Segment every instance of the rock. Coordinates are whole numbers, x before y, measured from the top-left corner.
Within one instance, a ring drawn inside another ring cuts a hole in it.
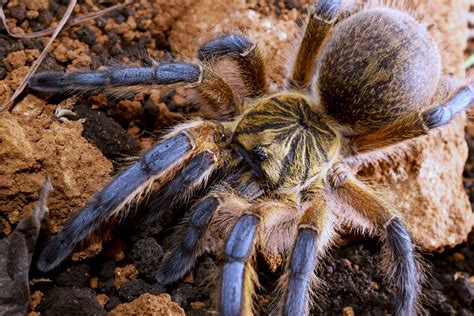
[[[75,288],[88,287],[89,285],[89,277],[90,279],[89,271],[90,269],[88,265],[82,264],[81,265],[75,266],[67,270],[62,272],[56,277],[54,281],[60,286],[65,287],[77,287]]]
[[[355,314],[353,308],[351,306],[347,306],[343,308],[342,312],[343,316],[354,316]]]
[[[121,300],[126,302],[130,302],[137,298],[143,293],[150,293],[156,295],[160,294],[166,290],[162,285],[157,284],[151,285],[147,283],[141,279],[134,279],[122,285],[118,292],[118,294]]]
[[[172,292],[172,295],[173,301],[177,302],[180,306],[185,306],[190,302],[196,301],[200,299],[201,297],[201,292],[199,288],[195,286],[188,284],[182,284],[176,289]]]
[[[83,244],[81,248],[77,251],[72,254],[71,259],[73,261],[80,261],[89,258],[93,257],[99,253],[102,249],[102,241],[100,240],[91,240],[90,244],[89,241]]]
[[[469,278],[464,275],[460,277],[455,281],[454,287],[462,301],[466,306],[470,306],[470,305],[474,300],[474,283],[470,282]]]
[[[129,315],[135,313],[139,310],[141,315],[166,316],[185,315],[184,310],[177,304],[171,301],[171,297],[167,294],[164,293],[158,296],[149,294],[144,294],[142,295],[131,303],[123,304],[118,305],[115,309],[109,312],[109,316]]]
[[[465,118],[461,115],[450,124],[414,141],[409,149],[381,161],[373,160],[354,169],[360,169],[359,174],[382,185],[401,212],[416,243],[426,250],[431,251],[455,246],[465,240],[474,222],[470,205],[462,183],[462,174],[467,155],[467,149],[464,137]],[[278,86],[282,85],[287,63],[287,52],[291,52],[292,44],[297,43],[296,23],[278,18],[264,15],[246,5],[245,1],[234,1],[230,4],[224,1],[201,0],[189,9],[175,24],[170,35],[170,42],[175,49],[188,57],[194,57],[199,46],[212,37],[230,31],[247,30],[250,36],[257,40],[267,54],[271,80]],[[458,1],[448,8],[442,0],[430,1],[416,1],[416,13],[425,25],[430,25],[430,32],[440,47],[445,75],[452,76],[462,81],[464,77],[463,62],[464,58],[463,53],[466,41],[466,24],[464,14],[469,6],[467,1]],[[440,96],[443,89],[440,83]]]
[[[37,310],[41,312],[41,315],[51,316],[52,315],[108,315],[96,299],[96,294],[93,290],[86,288],[77,289],[77,288],[57,287],[45,294],[40,304],[38,305]]]
[[[130,136],[115,120],[108,116],[103,112],[90,109],[86,104],[76,104],[73,111],[77,114],[78,118],[85,120],[83,124],[84,128],[83,135],[88,141],[96,146],[102,153],[105,157],[114,160],[118,165],[123,157],[135,156],[139,156],[138,145],[135,139]]]
[[[223,33],[234,32],[248,33],[259,45],[266,54],[270,78],[281,86],[286,72],[286,60],[291,52],[291,45],[295,40],[299,31],[295,21],[286,20],[266,14],[262,14],[246,4],[245,0],[231,1],[233,2],[223,1],[201,0],[188,9],[173,26],[169,40],[173,49],[188,58],[194,58],[199,47],[207,41]]]
[[[111,296],[109,299],[109,300],[105,306],[105,308],[108,312],[109,311],[113,309],[119,305],[121,304],[121,303],[120,299],[116,296]]]
[[[14,114],[19,114],[25,117],[32,118],[34,118],[40,115],[43,110],[44,104],[45,106],[45,101],[33,95],[29,94],[25,97],[25,98],[18,103],[12,110],[13,115]]]
[[[164,254],[162,248],[154,238],[150,237],[137,241],[134,245],[131,254],[133,260],[135,265],[140,273],[142,275],[148,280],[154,280],[157,270],[162,259]]]
[[[77,211],[89,198],[92,194],[101,189],[110,178],[112,167],[111,163],[93,146],[81,137],[82,127],[81,122],[66,122],[62,123],[52,120],[54,107],[40,102],[35,104],[41,108],[40,114],[32,117],[29,113],[35,113],[34,109],[28,108],[27,112],[18,112],[14,115],[7,113],[0,114],[0,181],[0,213],[6,214],[9,223],[14,224],[31,211],[37,198],[37,189],[42,183],[45,173],[50,176],[55,190],[51,195],[48,201],[49,214],[47,221],[49,230],[56,233],[73,211]]]
[[[45,295],[40,291],[36,291],[30,295],[30,301],[28,309],[31,310],[35,310],[36,306],[41,302],[42,298]]]
[[[122,268],[120,267],[116,268],[114,273],[115,275],[114,285],[116,289],[120,289],[121,285],[126,283],[130,281],[131,280],[136,279],[138,275],[138,271],[134,266],[130,264]]]
[[[110,299],[107,295],[103,294],[98,294],[96,298],[100,306],[104,307],[109,301]]]

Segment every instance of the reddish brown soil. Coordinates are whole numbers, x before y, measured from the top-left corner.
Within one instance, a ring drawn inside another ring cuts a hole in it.
[[[0,152],[17,153],[15,157],[4,157],[7,163],[0,165],[0,194],[9,198],[0,201],[0,238],[8,235],[20,219],[30,212],[37,198],[37,191],[44,178],[44,170],[48,170],[57,189],[49,200],[49,208],[54,211],[45,226],[44,233],[57,232],[70,213],[84,204],[90,195],[100,189],[126,161],[125,157],[136,156],[151,145],[164,128],[173,124],[192,112],[192,107],[187,106],[178,90],[165,93],[156,92],[107,96],[84,97],[71,101],[68,95],[49,96],[25,93],[14,110],[0,118],[0,132],[9,142],[1,143]],[[97,244],[73,258],[90,258],[79,262],[69,262],[57,271],[43,275],[32,267],[32,311],[45,315],[78,314],[104,314],[121,304],[139,300],[115,310],[116,314],[136,308],[142,310],[166,303],[178,314],[183,313],[179,307],[169,302],[166,292],[189,315],[213,314],[215,309],[211,293],[216,284],[208,283],[208,276],[222,260],[209,254],[201,258],[196,268],[182,282],[164,287],[153,280],[154,271],[161,260],[168,230],[154,227],[118,228],[110,242],[103,246]],[[149,0],[70,29],[57,39],[41,70],[70,71],[83,68],[98,68],[103,64],[126,63],[149,63],[150,58],[166,58],[179,55],[170,25],[177,17],[185,13],[192,0],[175,1]],[[318,274],[326,281],[324,313],[313,311],[318,315],[350,315],[351,308],[357,315],[384,315],[390,313],[394,289],[383,279],[375,256],[378,251],[378,241],[351,236],[345,245],[335,251]],[[472,232],[467,242],[443,253],[425,256],[431,277],[425,289],[429,303],[425,306],[434,315],[472,315],[474,311],[474,236]],[[8,99],[17,87],[27,68],[44,47],[45,39],[19,40],[11,38],[3,31],[0,35],[0,55],[3,60],[0,71],[0,104]],[[27,32],[41,30],[59,21],[67,6],[67,0],[12,0],[4,5],[10,28],[15,32]],[[248,1],[258,13],[280,17],[284,25],[293,24],[296,17],[307,13],[307,1],[263,1]],[[470,151],[465,171],[465,187],[473,204],[474,200],[474,129],[471,125],[467,138]],[[263,313],[270,298],[268,293],[273,287],[280,271],[272,274],[260,263],[262,289],[257,298]],[[115,1],[85,1],[80,1],[75,14],[79,15],[105,8]],[[58,105],[75,113],[56,118],[53,113]],[[282,79],[276,75],[273,79],[278,83]]]

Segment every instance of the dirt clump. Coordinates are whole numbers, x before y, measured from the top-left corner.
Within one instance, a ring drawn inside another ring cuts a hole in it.
[[[132,302],[126,304],[122,304],[118,306],[108,314],[112,316],[119,315],[133,314],[137,312],[135,311],[140,311],[142,315],[177,316],[180,315],[185,315],[184,310],[177,304],[171,301],[171,297],[167,294],[161,294],[157,296],[148,294],[144,294]]]

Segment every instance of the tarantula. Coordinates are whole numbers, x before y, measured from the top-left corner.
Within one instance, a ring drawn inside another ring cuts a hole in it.
[[[176,236],[176,241],[158,269],[157,281],[167,284],[180,279],[192,268],[196,258],[205,252],[204,238],[211,227],[216,227],[227,236],[224,249],[225,262],[221,276],[219,310],[222,315],[236,315],[250,312],[255,278],[252,261],[256,252],[265,250],[289,254],[276,293],[276,312],[288,315],[301,315],[309,312],[312,291],[316,285],[314,270],[329,247],[342,220],[352,227],[368,228],[382,236],[384,268],[398,290],[394,304],[395,315],[412,315],[416,313],[422,272],[418,268],[411,239],[400,215],[392,205],[352,174],[347,164],[348,160],[418,137],[450,122],[455,115],[466,110],[474,102],[474,91],[467,85],[437,106],[432,104],[440,81],[440,59],[437,47],[422,26],[408,14],[388,7],[380,7],[346,13],[337,1],[321,0],[313,6],[284,92],[270,93],[263,55],[257,44],[243,34],[230,34],[208,41],[198,49],[198,62],[171,62],[149,67],[111,69],[97,72],[41,73],[32,77],[28,85],[35,90],[56,92],[63,90],[93,92],[112,87],[139,86],[185,85],[194,92],[193,97],[203,108],[203,118],[178,125],[129,168],[117,176],[82,209],[73,216],[41,253],[37,266],[44,272],[55,268],[86,238],[114,219],[127,217],[129,210],[125,206],[141,195],[153,182],[158,188],[161,205],[142,217],[148,221],[159,219],[168,210],[176,207],[200,192],[204,192],[193,204]],[[214,67],[224,57],[235,63],[234,73],[243,86],[242,91],[234,91]]]

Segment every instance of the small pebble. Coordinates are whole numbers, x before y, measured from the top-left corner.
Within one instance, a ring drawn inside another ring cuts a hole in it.
[[[355,314],[353,308],[351,306],[347,306],[343,308],[342,312],[343,316],[355,316]]]
[[[453,259],[457,262],[463,262],[465,259],[464,255],[462,253],[456,252],[453,255]]]

